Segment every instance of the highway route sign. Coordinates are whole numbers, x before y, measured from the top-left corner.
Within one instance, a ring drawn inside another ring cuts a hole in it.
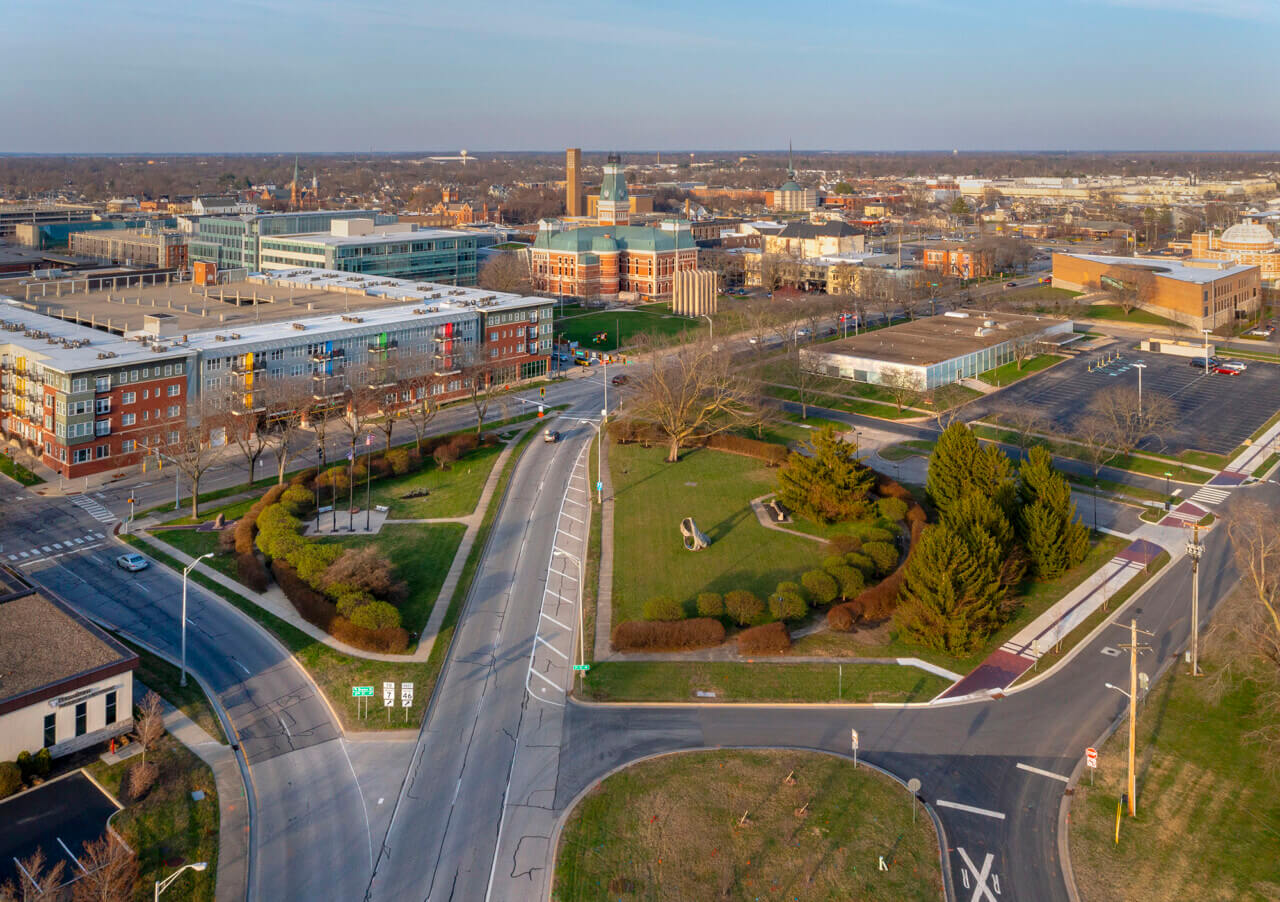
[[[590,671],[590,664],[576,664],[572,666],[574,671]]]
[[[374,686],[352,686],[352,697],[372,697],[374,694]]]
[[[412,705],[414,690],[414,684],[411,682],[403,682],[401,685],[401,706],[406,709]]]
[[[1086,749],[1086,763],[1088,767],[1093,768],[1097,767],[1098,752],[1095,748],[1090,747]]]
[[[383,696],[384,706],[389,708],[394,706],[395,686],[395,682],[383,682]]]

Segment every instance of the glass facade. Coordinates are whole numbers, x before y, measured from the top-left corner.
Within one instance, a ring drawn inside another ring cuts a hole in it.
[[[478,275],[477,239],[470,236],[431,237],[404,232],[403,240],[389,241],[380,238],[366,243],[346,242],[339,244],[301,240],[296,236],[261,239],[260,264],[264,269],[305,266],[387,277],[421,280],[464,286],[475,285]]]

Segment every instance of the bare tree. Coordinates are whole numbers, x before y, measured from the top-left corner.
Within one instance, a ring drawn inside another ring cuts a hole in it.
[[[1111,267],[1101,276],[1100,285],[1114,303],[1120,306],[1127,317],[1134,309],[1153,302],[1157,289],[1155,274],[1149,270],[1134,265],[1120,265]]]
[[[1042,412],[1040,408],[1032,404],[1007,401],[996,407],[996,418],[1002,423],[1010,427],[1014,433],[1013,443],[1025,454],[1034,445],[1044,440],[1041,434],[1051,431],[1051,422]]]
[[[807,365],[799,348],[794,346],[787,354],[783,362],[783,371],[789,385],[796,390],[802,419],[807,419],[807,410],[811,394],[814,387],[822,378]]]
[[[268,449],[270,441],[266,426],[266,421],[260,410],[234,407],[234,401],[232,406],[218,411],[210,417],[210,428],[221,432],[227,444],[238,449],[247,466],[246,487],[252,487],[258,461]],[[255,402],[261,403],[261,398],[254,398]]]
[[[73,885],[72,902],[129,902],[134,898],[139,878],[139,866],[135,856],[110,828],[99,840],[84,842],[80,861],[86,871]]]
[[[303,454],[306,434],[302,424],[313,401],[310,384],[307,380],[296,377],[273,380],[264,394],[265,412],[269,449],[275,459],[278,483],[283,483],[289,462]]]
[[[778,307],[768,300],[764,299],[754,299],[743,306],[742,311],[747,333],[758,351],[763,350],[768,336],[774,332],[779,316]]]
[[[165,734],[165,728],[163,720],[163,704],[158,694],[150,690],[143,698],[138,706],[139,712],[135,722],[135,730],[143,751],[143,764],[146,760],[146,755]]]
[[[669,442],[667,462],[677,462],[681,448],[693,437],[719,433],[738,426],[751,424],[760,417],[758,384],[726,355],[716,352],[708,340],[696,339],[661,352],[656,356],[648,372],[638,377],[636,383],[635,411],[640,417],[656,422]]]
[[[1098,393],[1090,404],[1089,413],[1105,425],[1107,443],[1120,457],[1130,454],[1147,438],[1161,438],[1171,430],[1177,421],[1176,407],[1170,399],[1157,393],[1148,391],[1139,396],[1137,390],[1130,386],[1113,386]]]
[[[530,290],[530,270],[526,250],[519,250],[500,253],[490,258],[480,270],[478,278],[479,285],[487,290],[518,294],[528,294]]]
[[[959,412],[965,401],[969,396],[967,391],[957,383],[949,383],[938,387],[933,390],[930,397],[935,424],[939,432],[943,431],[959,416]]]
[[[159,449],[187,479],[191,486],[191,511],[193,519],[199,515],[199,483],[204,474],[218,458],[218,449],[214,446],[210,430],[219,411],[215,410],[210,403],[204,399],[188,404],[184,412],[174,419],[162,422],[153,432],[150,445]]]
[[[1251,650],[1280,672],[1280,524],[1272,507],[1258,500],[1247,500],[1232,508],[1228,529],[1235,552],[1237,566],[1243,577],[1243,582],[1258,610],[1250,635]]]
[[[482,431],[485,418],[492,402],[503,398],[510,388],[508,384],[500,382],[501,373],[496,366],[481,360],[477,360],[463,369],[462,377],[464,381],[464,385],[476,416],[476,432],[478,436]]]
[[[38,848],[25,859],[14,861],[18,866],[18,885],[8,880],[0,889],[0,902],[33,902],[46,899],[52,902],[59,897],[59,890],[65,879],[66,863],[61,858],[53,865],[46,870],[46,858],[42,848]]]
[[[917,373],[904,367],[891,367],[882,372],[878,384],[882,388],[893,398],[899,412],[918,401],[922,393],[921,379]]]
[[[439,411],[438,390],[442,390],[445,377],[436,374],[428,361],[423,361],[418,364],[412,365],[403,382],[403,390],[407,396],[404,406],[399,411],[400,416],[408,422],[414,431],[416,439],[416,447],[421,448],[426,430]]]

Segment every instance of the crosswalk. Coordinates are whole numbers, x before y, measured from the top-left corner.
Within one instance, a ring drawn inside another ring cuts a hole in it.
[[[85,511],[96,520],[103,523],[109,523],[119,519],[101,504],[90,497],[85,495],[77,495],[70,498],[71,502]]]
[[[1190,500],[1195,503],[1215,505],[1221,503],[1227,499],[1231,494],[1227,491],[1219,488],[1209,487],[1203,487],[1191,496]]]
[[[97,532],[88,532],[81,535],[63,539],[45,544],[38,545],[29,549],[12,552],[6,555],[8,561],[19,566],[57,558],[68,554],[102,547],[105,541],[104,533]]]

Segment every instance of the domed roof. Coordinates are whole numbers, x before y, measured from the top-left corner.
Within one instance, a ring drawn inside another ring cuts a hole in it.
[[[798,192],[804,190],[793,180],[788,180],[780,186],[779,190],[783,192]]]
[[[1228,246],[1234,249],[1255,248],[1268,250],[1274,248],[1275,238],[1266,227],[1257,223],[1239,223],[1228,228],[1219,239],[1224,247]]]

